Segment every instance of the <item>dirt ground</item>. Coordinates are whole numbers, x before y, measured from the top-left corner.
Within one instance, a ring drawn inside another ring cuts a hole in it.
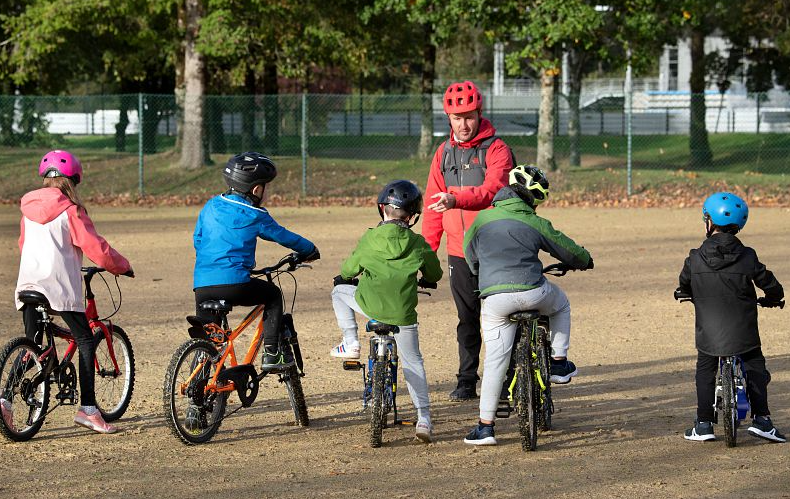
[[[132,402],[116,436],[95,435],[72,425],[74,407],[60,407],[48,417],[42,431],[30,442],[19,444],[0,442],[0,467],[6,471],[0,485],[2,497],[42,495],[49,497],[188,497],[207,496],[320,497],[379,496],[400,497],[527,497],[541,492],[546,497],[790,497],[790,445],[773,445],[750,437],[741,429],[738,448],[727,449],[722,439],[713,443],[688,443],[680,436],[695,415],[693,319],[692,306],[676,304],[671,297],[685,256],[703,237],[699,210],[665,210],[545,209],[541,212],[595,255],[595,271],[570,275],[559,280],[572,302],[573,326],[570,355],[581,371],[571,384],[555,388],[555,429],[540,436],[536,453],[522,453],[514,418],[497,422],[497,447],[475,448],[462,443],[463,436],[477,419],[477,403],[450,403],[446,396],[454,386],[457,363],[454,308],[446,281],[419,305],[421,340],[431,391],[436,442],[427,446],[412,442],[413,427],[386,428],[382,449],[368,448],[367,415],[359,414],[360,374],[346,371],[327,354],[340,337],[329,300],[332,278],[364,229],[376,223],[376,210],[345,208],[275,209],[272,214],[287,226],[315,241],[323,255],[313,269],[298,270],[299,292],[294,316],[306,360],[307,377],[303,378],[311,419],[310,428],[293,427],[285,389],[267,378],[255,405],[228,418],[211,443],[188,448],[171,435],[162,417],[162,385],[165,368],[174,349],[187,338],[184,316],[192,312],[191,273],[194,260],[191,235],[198,209],[96,209],[91,212],[100,232],[132,261],[138,278],[122,280],[123,306],[116,320],[132,337],[137,363],[137,379]],[[769,309],[759,314],[764,350],[772,376],[769,401],[776,424],[790,434],[790,343],[788,310]],[[790,282],[790,209],[754,209],[743,238],[786,285]],[[0,285],[5,292],[0,343],[21,334],[21,316],[13,310],[12,298],[18,267],[18,215],[14,208],[0,207]],[[271,264],[287,251],[267,243],[259,246],[258,263]],[[107,294],[98,293],[100,309],[109,309]],[[412,413],[405,389],[400,400],[405,412]]]

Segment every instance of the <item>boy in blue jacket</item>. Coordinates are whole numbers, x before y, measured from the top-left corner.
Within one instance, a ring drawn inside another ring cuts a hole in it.
[[[283,369],[294,363],[292,358],[284,358],[280,350],[280,325],[283,313],[283,304],[281,290],[269,281],[250,278],[250,272],[255,266],[255,252],[258,238],[276,242],[296,252],[302,261],[311,261],[320,258],[318,250],[312,242],[280,226],[261,205],[266,185],[276,177],[276,167],[268,157],[256,152],[245,152],[230,158],[223,172],[228,191],[209,200],[200,212],[193,236],[196,255],[194,274],[194,286],[197,314],[201,318],[214,319],[211,313],[200,309],[199,304],[208,300],[224,300],[232,305],[251,306],[265,304],[262,370],[267,371]]]

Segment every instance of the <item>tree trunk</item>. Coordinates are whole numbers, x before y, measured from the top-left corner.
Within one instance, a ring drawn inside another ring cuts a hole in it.
[[[423,46],[423,59],[421,79],[421,125],[420,140],[418,148],[418,157],[423,158],[428,158],[433,152],[433,135],[434,131],[433,122],[433,100],[436,56],[436,47],[433,43],[431,37],[433,29],[430,23],[423,24],[424,35]]]
[[[244,87],[245,95],[242,99],[241,120],[241,151],[252,151],[258,149],[255,139],[255,119],[256,107],[255,102],[257,91],[255,70],[251,67],[248,67],[245,76],[245,83]]]
[[[556,170],[556,164],[554,154],[554,124],[555,116],[554,112],[555,76],[555,69],[542,70],[541,79],[541,98],[539,114],[537,145],[537,166],[544,171],[551,171]]]
[[[705,92],[705,57],[704,48],[705,34],[701,27],[695,27],[691,29],[690,40],[691,69],[690,82],[690,126],[689,130],[690,168],[698,168],[710,165],[712,158],[712,154],[709,143],[705,120],[706,116]]]
[[[126,152],[126,130],[129,123],[128,114],[128,110],[131,106],[131,97],[123,93],[120,97],[120,101],[119,105],[120,109],[119,121],[115,126],[115,148],[116,152]]]
[[[275,55],[273,54],[268,57],[264,67],[263,81],[264,103],[264,114],[266,135],[265,144],[270,155],[275,156],[280,154],[279,146],[280,144],[280,116],[279,93],[277,61]]]
[[[174,90],[175,104],[176,134],[175,151],[181,151],[183,143],[184,121],[184,103],[185,87],[184,74],[185,40],[182,40],[175,55],[175,86]],[[186,12],[184,2],[180,1],[177,6],[177,23],[179,30],[186,30]]]
[[[189,169],[200,168],[204,162],[204,139],[203,135],[204,117],[204,76],[205,68],[203,56],[195,48],[199,27],[199,22],[203,14],[201,0],[185,0],[185,19],[186,23],[184,61],[184,78],[185,84],[184,107],[184,129],[181,154],[181,167]]]

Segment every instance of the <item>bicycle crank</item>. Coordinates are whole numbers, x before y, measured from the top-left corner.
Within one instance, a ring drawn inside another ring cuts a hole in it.
[[[249,364],[244,364],[222,370],[217,377],[217,383],[223,382],[232,381],[235,387],[240,401],[243,407],[247,407],[251,406],[257,396],[259,388],[259,382],[257,373],[254,367]]]

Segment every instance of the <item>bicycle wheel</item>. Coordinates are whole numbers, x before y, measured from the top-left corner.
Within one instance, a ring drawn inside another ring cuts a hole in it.
[[[298,426],[309,426],[309,420],[307,406],[301,382],[301,378],[298,369],[295,365],[289,368],[286,372],[279,374],[280,381],[284,383],[288,392],[290,404],[294,413],[295,421]]]
[[[135,375],[135,361],[132,346],[127,333],[117,325],[112,325],[110,332],[110,345],[103,332],[96,333],[94,340],[96,347],[95,355],[96,371],[95,384],[96,404],[105,420],[112,421],[119,419],[126,411],[130,402],[134,387]]]
[[[181,345],[174,353],[166,372],[163,390],[163,399],[164,411],[167,423],[174,435],[186,444],[191,445],[206,442],[212,438],[220,426],[227,400],[227,393],[206,392],[206,386],[214,372],[214,365],[211,360],[217,353],[216,348],[206,340],[192,339]]]
[[[382,433],[385,422],[386,415],[384,406],[385,390],[386,363],[383,359],[379,359],[375,363],[372,376],[372,400],[370,428],[370,443],[371,447],[376,448],[380,447],[382,443]]]
[[[551,374],[550,372],[551,346],[548,332],[544,326],[538,326],[538,337],[539,339],[537,356],[541,379],[545,387],[542,391],[542,396],[540,402],[541,409],[540,413],[539,428],[542,432],[551,430],[552,424],[551,420],[553,412],[553,405],[550,380]]]
[[[736,447],[738,414],[737,413],[736,390],[734,381],[733,364],[730,362],[723,362],[721,366],[722,402],[722,411],[723,423],[725,434],[725,440],[727,447]]]
[[[515,395],[517,412],[519,417],[519,429],[523,451],[534,451],[537,443],[538,409],[537,402],[540,396],[539,387],[536,387],[531,347],[526,336],[518,347],[516,369],[516,378]]]
[[[0,431],[7,439],[18,442],[30,440],[40,429],[47,413],[49,401],[49,383],[46,377],[40,376],[45,367],[41,361],[42,349],[32,341],[22,336],[11,340],[0,354],[0,402],[3,406],[2,417],[0,417]],[[34,383],[35,378],[41,379]]]

